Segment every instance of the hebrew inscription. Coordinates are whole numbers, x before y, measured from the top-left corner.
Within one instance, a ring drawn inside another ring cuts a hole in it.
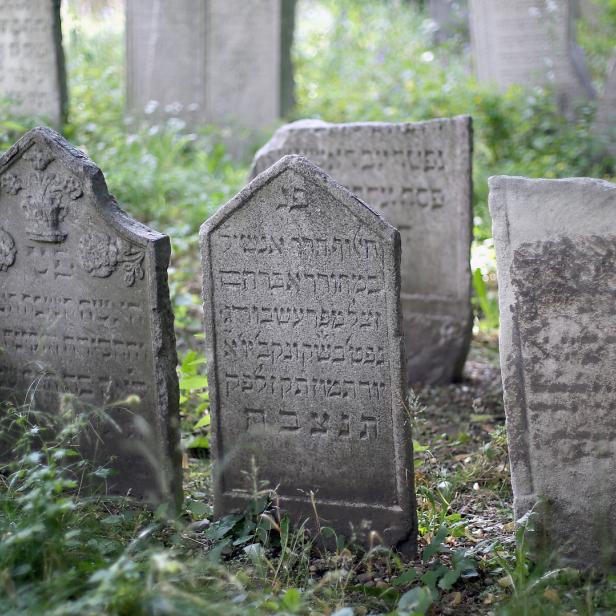
[[[217,456],[221,469],[218,503],[220,513],[245,498],[245,476],[254,456],[261,477],[276,487],[288,506],[309,517],[311,508],[309,494],[314,491],[318,502],[332,510],[336,527],[348,533],[350,521],[361,515],[383,530],[401,524],[388,541],[394,544],[406,541],[414,523],[410,508],[411,485],[404,494],[398,492],[404,471],[395,451],[408,433],[402,413],[402,385],[395,231],[305,159],[288,156],[252,184],[204,225],[202,233],[205,274],[205,308]],[[401,519],[393,510],[402,506]]]
[[[66,103],[66,90],[64,60],[61,41],[60,12],[60,0],[3,0],[1,4],[0,21],[0,99],[8,99],[11,103],[10,110],[18,115],[41,116],[56,126],[64,119]]]
[[[0,400],[9,400],[18,406],[29,404],[49,414],[59,413],[65,395],[75,396],[77,409],[91,414],[92,431],[83,431],[81,452],[93,462],[112,469],[106,489],[115,494],[130,494],[152,502],[176,501],[180,489],[177,452],[177,392],[173,330],[163,264],[168,257],[168,239],[126,218],[97,176],[95,188],[91,178],[101,172],[53,131],[35,128],[0,159]]]
[[[409,382],[445,383],[460,376],[468,348],[471,327],[469,254],[471,238],[471,131],[469,119],[461,117],[414,124],[359,123],[338,125],[309,120],[297,122],[281,128],[257,154],[253,164],[253,176],[264,170],[285,155],[298,154],[310,159],[342,183],[353,193],[379,212],[400,232],[402,245],[401,272],[401,291]],[[355,245],[341,243],[341,238],[331,238],[331,244],[317,243],[317,238],[292,236],[283,247],[279,237],[256,237],[252,235],[232,240],[262,250],[304,251],[313,254],[330,254],[332,263],[342,262],[345,254]]]

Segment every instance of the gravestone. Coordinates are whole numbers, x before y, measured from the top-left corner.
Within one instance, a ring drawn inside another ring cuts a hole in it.
[[[616,436],[613,410],[616,400],[616,337],[614,331],[616,284],[616,185],[594,179],[538,180],[497,176],[490,179],[490,210],[493,218],[497,260],[501,324],[500,349],[516,520],[534,508],[539,517],[538,546],[582,567],[605,564],[605,556],[614,564],[616,476],[613,469],[616,458]]]
[[[91,428],[80,435],[83,456],[114,471],[107,481],[109,494],[128,494],[152,503],[180,500],[178,391],[173,323],[166,273],[170,252],[169,239],[129,218],[118,207],[114,198],[109,194],[101,171],[83,154],[50,129],[32,129],[0,158],[0,377],[0,400],[10,400],[19,406],[32,403],[47,414],[56,415],[65,407],[64,394],[73,394],[76,408],[91,414]]]
[[[616,53],[612,59],[605,83],[604,89],[597,105],[597,110],[593,127],[594,134],[605,144],[606,148],[610,155],[616,158]]]
[[[575,41],[575,17],[577,8],[574,0],[470,0],[470,15],[471,37],[476,72],[479,80],[496,84],[503,90],[513,84],[530,85],[549,85],[554,87],[562,107],[566,108],[576,98],[594,98],[594,91],[582,51]]]
[[[403,326],[406,342],[407,381],[442,384],[460,377],[469,346],[472,328],[470,258],[472,227],[472,199],[471,176],[472,154],[472,125],[469,116],[414,123],[395,124],[383,123],[328,124],[310,119],[283,126],[256,155],[253,165],[253,177],[286,154],[299,154],[309,158],[385,217],[387,221],[399,230],[402,240],[401,258]]]
[[[154,120],[172,117],[182,118],[192,127],[207,123],[257,130],[269,127],[293,106],[293,78],[290,52],[293,36],[295,0],[179,0],[172,2],[157,0],[127,0],[127,102],[130,113],[143,117],[146,109]]]
[[[40,116],[56,126],[65,120],[67,95],[61,31],[60,10],[60,0],[2,0],[0,7],[0,100],[10,100],[9,111],[19,116]]]
[[[436,25],[437,29],[434,36],[435,42],[439,44],[444,42],[456,34],[468,36],[468,0],[427,0],[427,9],[430,17]]]
[[[251,499],[244,473],[256,466],[259,478],[277,490],[283,506],[297,522],[315,519],[310,494],[314,494],[320,523],[368,545],[370,531],[376,531],[387,544],[411,554],[417,545],[410,422],[404,409],[405,391],[399,297],[400,234],[379,216],[306,159],[289,155],[260,175],[201,227],[201,247],[204,271],[204,308],[215,463],[219,467],[214,507],[217,515],[244,508]]]

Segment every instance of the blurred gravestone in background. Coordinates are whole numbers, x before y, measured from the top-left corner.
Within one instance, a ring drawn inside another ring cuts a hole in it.
[[[616,451],[614,408],[616,401],[616,337],[614,333],[614,302],[616,294],[616,185],[587,178],[559,180],[531,180],[523,178],[497,177],[490,179],[490,209],[494,224],[501,322],[500,350],[516,521],[535,507],[541,526],[533,536],[548,542],[539,553],[569,559],[575,566],[614,565],[616,475],[613,470]]]
[[[407,381],[442,385],[460,377],[469,347],[472,329],[470,255],[472,228],[471,160],[472,154],[471,120],[468,116],[415,123],[377,123],[331,124],[311,120],[295,122],[279,129],[268,143],[256,154],[252,171],[253,177],[286,154],[298,154],[308,157],[385,217],[387,221],[398,229],[402,239],[401,282],[406,347]]]
[[[600,141],[604,142],[609,153],[616,158],[616,53],[612,59],[603,91],[598,101],[597,110],[593,127],[593,131]]]
[[[502,90],[513,84],[530,85],[550,85],[554,87],[561,107],[566,110],[575,99],[594,98],[594,91],[582,50],[575,42],[575,18],[577,14],[577,4],[575,0],[470,0],[471,37],[478,80],[497,84]]]
[[[437,26],[435,34],[435,42],[439,44],[456,35],[464,35],[468,33],[468,0],[427,0],[426,4],[429,16],[434,21]]]
[[[60,16],[60,0],[1,0],[0,5],[0,99],[10,99],[9,111],[20,116],[33,116],[42,118],[57,127],[65,120],[67,96]]]
[[[127,44],[127,104],[129,112],[141,117],[149,115],[155,119],[180,118],[193,127],[208,123],[252,130],[258,130],[270,127],[292,107],[294,87],[290,53],[293,36],[295,0],[175,0],[171,2],[159,0],[127,0],[126,40]]]
[[[126,217],[108,191],[102,173],[88,158],[50,129],[32,129],[0,159],[0,377],[0,398],[59,417],[71,408],[89,413],[88,427],[81,435],[81,453],[93,463],[114,471],[104,484],[108,493],[138,497],[155,504],[165,500],[175,504],[181,499],[178,396],[173,318],[167,284],[167,267],[171,250],[168,238]],[[63,394],[77,397],[68,407]]]
[[[246,475],[256,463],[259,479],[267,480],[270,488],[277,488],[283,508],[291,512],[297,523],[307,518],[315,529],[312,492],[322,523],[369,546],[373,530],[388,544],[413,554],[417,545],[410,418],[405,411],[404,359],[400,307],[400,237],[396,230],[307,159],[288,156],[263,173],[203,225],[201,233],[204,280],[204,306],[212,424],[218,473],[215,506],[217,516],[245,507],[253,498]]]

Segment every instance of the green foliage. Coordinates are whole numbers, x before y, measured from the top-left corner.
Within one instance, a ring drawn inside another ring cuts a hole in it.
[[[489,215],[487,209],[487,178],[492,175],[504,174],[551,178],[577,176],[613,178],[615,173],[614,161],[604,158],[591,134],[592,106],[581,107],[573,120],[564,116],[558,109],[550,92],[539,88],[526,92],[521,88],[511,88],[504,96],[477,83],[470,75],[469,57],[462,48],[447,44],[435,48],[431,41],[429,24],[410,2],[362,2],[358,0],[324,0],[304,7],[304,20],[300,22],[296,52],[298,89],[297,117],[316,117],[335,122],[368,121],[411,121],[466,114],[473,115],[475,131],[474,179],[476,224],[475,235],[478,240],[491,236]],[[603,59],[609,50],[603,48],[600,54]],[[613,48],[614,34],[609,39]]]
[[[498,300],[494,292],[490,293],[485,282],[481,269],[478,268],[474,270],[472,279],[474,292],[474,301],[480,312],[479,318],[480,326],[488,330],[497,329],[499,325],[499,315]]]
[[[208,382],[207,377],[203,374],[203,367],[205,363],[205,358],[194,351],[188,351],[182,359],[178,370],[180,391],[180,410],[185,424],[184,429],[190,436],[185,446],[189,449],[209,449],[209,431],[211,419],[209,412],[209,396],[207,388]]]

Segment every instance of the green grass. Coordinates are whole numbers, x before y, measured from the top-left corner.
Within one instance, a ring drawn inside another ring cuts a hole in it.
[[[335,549],[321,550],[313,537],[293,528],[271,508],[272,494],[251,475],[254,505],[240,516],[211,520],[211,471],[208,459],[191,458],[185,481],[186,507],[178,519],[141,509],[128,500],[80,497],[75,478],[103,472],[89,467],[74,454],[75,420],[67,421],[59,439],[38,453],[31,446],[42,420],[29,409],[2,408],[2,415],[15,421],[21,436],[16,457],[0,473],[0,614],[333,614],[342,616],[374,614],[474,613],[496,612],[509,615],[612,613],[616,602],[616,579],[552,568],[549,560],[533,562],[524,546],[522,529],[515,545],[500,392],[477,379],[476,383],[426,390],[413,398],[421,558],[409,564],[382,547],[364,553],[338,537]],[[468,113],[475,119],[475,243],[473,265],[478,334],[472,359],[497,375],[494,334],[498,319],[486,178],[501,173],[539,177],[591,176],[614,180],[615,162],[602,156],[590,133],[592,105],[579,108],[575,121],[561,117],[548,91],[513,89],[502,95],[481,86],[471,76],[462,38],[436,48],[432,45],[427,20],[408,3],[397,1],[317,0],[301,2],[296,52],[298,106],[291,118],[316,117],[335,122],[368,120],[405,121]],[[117,20],[76,19],[72,9],[66,12],[65,28],[72,112],[64,133],[103,169],[111,190],[133,216],[172,236],[174,251],[170,279],[179,345],[184,443],[205,455],[208,444],[207,393],[202,375],[200,289],[196,236],[199,225],[244,185],[249,164],[231,160],[213,129],[186,135],[175,122],[148,128],[140,128],[123,113],[123,43]],[[600,83],[616,32],[615,0],[596,0],[612,11],[598,33],[581,24],[580,37],[591,54],[593,75]],[[7,147],[37,120],[32,118],[7,118],[0,122],[0,144]]]

